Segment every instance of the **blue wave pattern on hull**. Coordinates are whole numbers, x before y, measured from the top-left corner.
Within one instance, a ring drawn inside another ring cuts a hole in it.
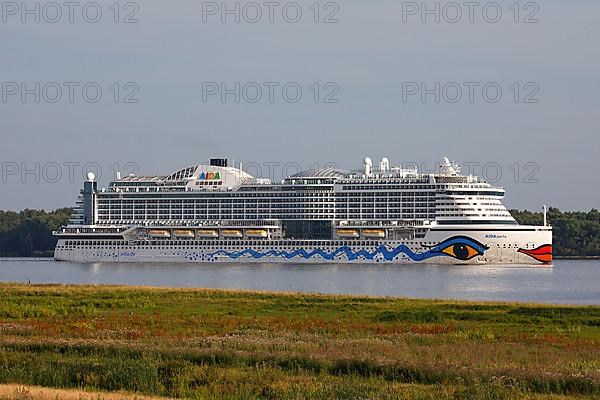
[[[240,251],[233,251],[219,250],[215,252],[207,254],[209,257],[224,256],[235,259],[245,256],[250,256],[256,259],[267,257],[280,257],[288,260],[297,257],[308,259],[318,256],[326,260],[333,260],[340,255],[345,255],[348,260],[353,261],[359,259],[372,260],[380,254],[385,261],[393,261],[400,253],[404,254],[413,261],[423,261],[438,256],[447,256],[459,258],[451,253],[447,253],[445,250],[453,246],[466,246],[474,250],[474,254],[462,259],[465,261],[471,258],[475,255],[480,255],[484,254],[488,247],[473,239],[465,236],[455,236],[444,241],[422,253],[416,253],[405,245],[399,245],[390,251],[386,245],[381,245],[373,251],[363,249],[355,251],[348,246],[342,246],[332,252],[327,252],[321,249],[315,249],[309,252],[303,248],[291,251],[279,250],[271,250],[264,252],[257,251],[252,249],[247,249]]]
[[[305,259],[309,259],[316,256],[319,256],[326,260],[334,260],[336,256],[345,255],[348,260],[356,260],[360,258],[368,260],[372,260],[380,253],[386,261],[392,261],[401,253],[406,254],[412,261],[421,261],[433,257],[443,255],[439,253],[428,251],[424,253],[415,253],[405,245],[401,245],[390,251],[386,246],[381,245],[374,251],[370,252],[364,249],[356,251],[347,246],[343,246],[334,251],[329,253],[320,249],[315,249],[309,252],[304,249],[300,249],[292,251],[287,251],[271,250],[264,252],[260,252],[250,249],[246,249],[242,251],[230,251],[220,250],[207,255],[214,257],[220,255],[235,259],[245,256],[250,256],[256,259],[267,257],[281,257],[287,259],[292,259],[296,257],[301,257]]]

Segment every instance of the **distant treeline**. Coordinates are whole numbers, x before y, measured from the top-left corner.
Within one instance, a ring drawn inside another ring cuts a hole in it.
[[[27,209],[20,212],[4,211],[0,211],[0,257],[35,257],[52,256],[57,239],[52,235],[52,230],[56,230],[62,225],[67,224],[72,212],[72,208],[63,208],[54,211],[48,212],[41,210],[31,210]]]
[[[67,223],[73,211],[69,208],[64,208],[49,212],[38,210],[24,210],[20,212],[0,211],[0,257],[19,257],[52,256],[56,240],[52,235],[52,231]],[[600,212],[595,209],[588,212],[563,212],[555,208],[550,208],[548,212],[548,221],[553,227],[554,231],[553,246],[554,254],[558,256],[600,256]],[[543,213],[537,212],[511,210],[511,213],[520,224],[543,225]]]

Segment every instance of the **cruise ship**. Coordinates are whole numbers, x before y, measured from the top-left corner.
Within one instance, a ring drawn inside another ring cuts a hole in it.
[[[222,158],[211,159],[209,163],[193,165],[163,176],[118,176],[108,187],[99,189],[94,174],[89,173],[81,191],[70,223],[54,233],[58,239],[54,256],[56,260],[93,263],[108,262],[231,263],[235,262],[352,263],[510,264],[548,264],[552,262],[552,229],[544,220],[544,226],[526,226],[518,224],[502,203],[505,191],[474,176],[461,174],[459,166],[445,158],[435,173],[421,173],[415,168],[391,167],[387,157],[375,165],[368,156],[360,169],[349,171],[336,168],[313,169],[294,174],[278,182],[254,177]]]

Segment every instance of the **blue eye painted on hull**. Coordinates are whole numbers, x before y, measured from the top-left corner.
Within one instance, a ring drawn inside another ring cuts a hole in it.
[[[436,245],[431,247],[427,253],[431,254],[433,256],[449,256],[462,261],[469,261],[475,257],[483,255],[489,248],[476,240],[465,236],[454,236]]]

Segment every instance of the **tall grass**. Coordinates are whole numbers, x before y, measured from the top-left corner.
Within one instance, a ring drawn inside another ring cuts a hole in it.
[[[365,398],[367,392],[363,392],[368,382],[379,382],[381,388],[389,388],[398,383],[409,383],[437,387],[445,385],[456,388],[450,398],[478,399],[483,398],[517,398],[529,393],[596,395],[600,393],[597,383],[578,378],[560,379],[544,379],[533,377],[500,381],[492,377],[466,377],[456,373],[432,370],[428,371],[395,366],[385,367],[366,362],[354,361],[338,361],[330,365],[324,365],[306,360],[285,361],[261,359],[211,356],[191,357],[166,353],[140,353],[134,358],[126,348],[121,355],[116,349],[91,351],[69,351],[59,348],[52,351],[33,353],[19,350],[13,347],[10,351],[4,351],[0,365],[0,381],[60,388],[88,388],[107,391],[127,391],[153,395],[180,397],[195,397],[200,394],[223,392],[235,396],[245,393],[247,398],[288,398],[285,392],[310,393],[319,393],[321,380],[336,384],[326,389],[355,396],[338,398]],[[302,389],[295,387],[294,382],[302,378],[309,380],[312,384]],[[387,398],[385,390],[372,390],[373,398]],[[232,379],[237,375],[240,380]]]
[[[544,306],[518,304],[450,302],[385,298],[219,291],[97,287],[0,285],[0,383],[15,383],[63,388],[87,388],[110,391],[123,390],[142,394],[192,398],[300,399],[305,398],[509,399],[554,396],[600,396],[600,326],[600,308]]]

